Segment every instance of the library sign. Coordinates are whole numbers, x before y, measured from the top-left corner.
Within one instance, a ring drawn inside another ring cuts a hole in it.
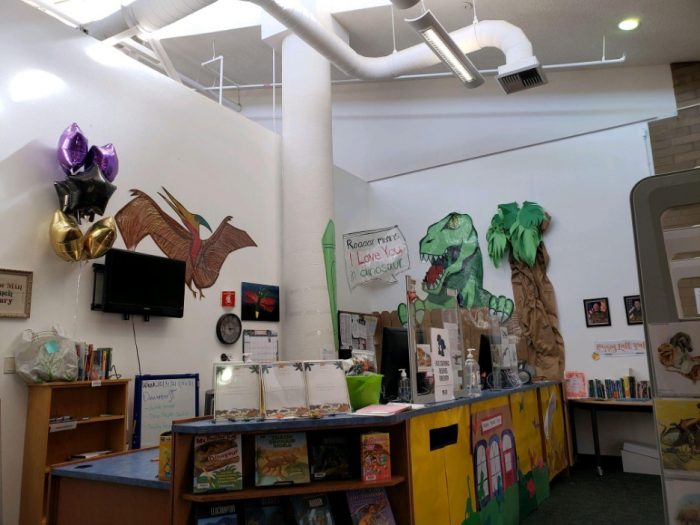
[[[410,263],[406,241],[398,226],[345,234],[343,236],[344,255],[347,279],[351,290],[361,284],[378,279],[392,283],[396,281],[396,275],[406,271],[410,268]]]

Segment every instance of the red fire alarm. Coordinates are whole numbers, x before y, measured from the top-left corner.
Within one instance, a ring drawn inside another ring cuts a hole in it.
[[[231,308],[235,306],[235,291],[221,291],[221,306],[227,308]]]

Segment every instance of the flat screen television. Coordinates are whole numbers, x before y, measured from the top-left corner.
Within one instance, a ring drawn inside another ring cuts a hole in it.
[[[185,262],[177,260],[125,250],[112,249],[107,252],[103,269],[102,289],[100,294],[96,283],[94,302],[101,298],[101,308],[95,308],[106,312],[149,316],[161,316],[182,318],[184,314],[185,276]]]

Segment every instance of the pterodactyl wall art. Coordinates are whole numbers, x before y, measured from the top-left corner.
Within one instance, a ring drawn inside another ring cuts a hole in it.
[[[186,272],[185,283],[196,298],[198,288],[200,300],[203,296],[202,290],[212,286],[218,278],[221,267],[229,254],[238,249],[257,245],[246,232],[229,224],[231,216],[225,217],[215,231],[206,239],[202,239],[199,232],[200,225],[212,231],[210,226],[202,216],[190,212],[163,187],[165,195],[158,193],[176,213],[184,227],[162,210],[151,197],[137,189],[129,190],[134,198],[115,214],[115,220],[128,250],[133,250],[142,239],[149,235],[166,256],[173,259],[186,261]]]

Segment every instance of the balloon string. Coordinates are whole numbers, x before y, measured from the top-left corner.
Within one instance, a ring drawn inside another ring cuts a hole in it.
[[[78,314],[79,310],[78,311],[79,305],[79,294],[80,288],[81,276],[86,265],[87,265],[87,261],[83,261],[79,263],[80,265],[80,269],[78,273],[76,288],[76,293],[74,313],[74,317],[73,338],[77,337]]]

